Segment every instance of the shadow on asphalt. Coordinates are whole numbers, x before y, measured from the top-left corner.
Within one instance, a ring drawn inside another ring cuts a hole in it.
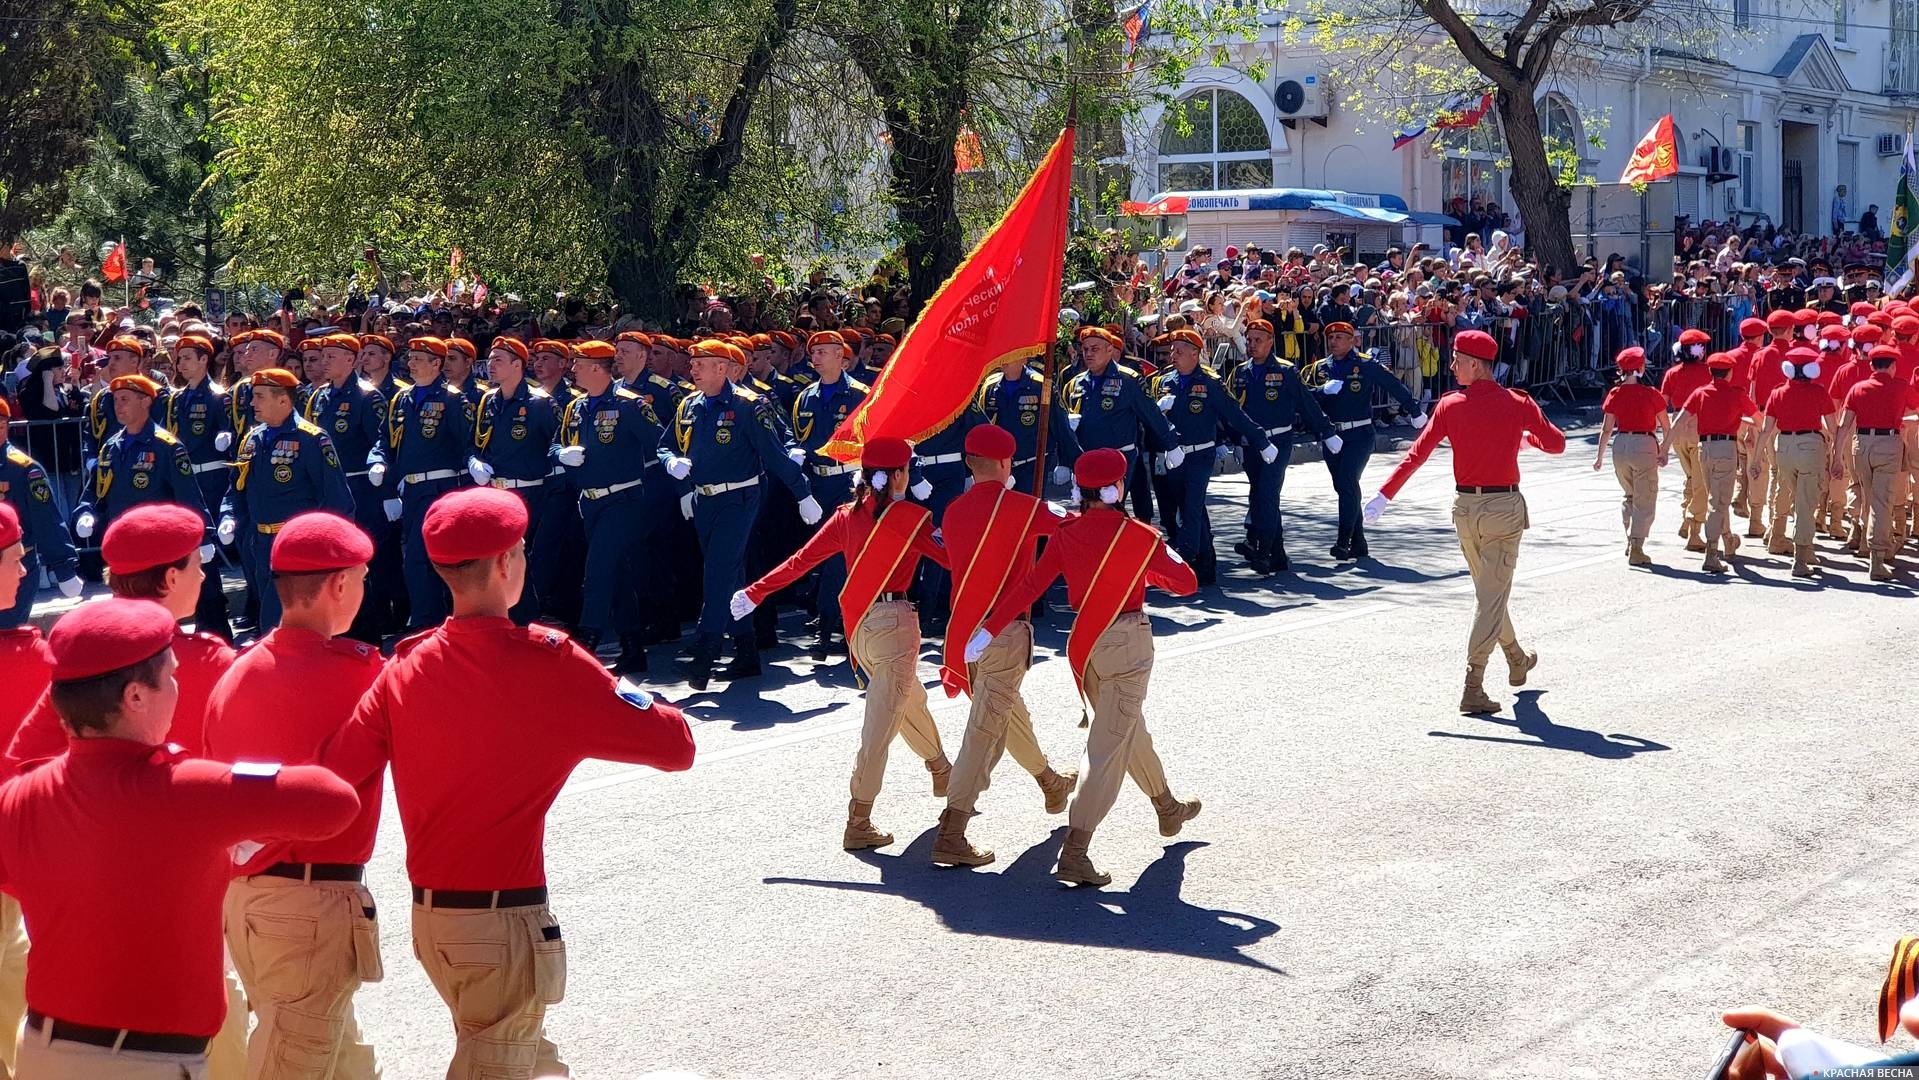
[[[937,829],[928,829],[897,854],[866,850],[851,855],[880,871],[880,883],[770,877],[764,883],[894,895],[929,907],[952,932],[1023,940],[1173,954],[1252,967],[1282,975],[1287,972],[1247,956],[1241,951],[1282,929],[1274,922],[1241,913],[1192,905],[1180,899],[1187,855],[1207,844],[1198,840],[1173,843],[1141,874],[1130,890],[1068,888],[1052,880],[1051,871],[1066,830],[1061,826],[997,873],[934,866],[928,861]],[[1110,874],[1117,868],[1101,864]]]
[[[1431,731],[1429,736],[1469,741],[1546,748],[1580,753],[1603,759],[1625,759],[1641,753],[1670,750],[1669,746],[1636,736],[1620,734],[1609,734],[1556,724],[1537,704],[1544,691],[1526,690],[1519,692],[1512,708],[1512,719],[1490,714],[1479,719],[1515,729],[1524,738]]]

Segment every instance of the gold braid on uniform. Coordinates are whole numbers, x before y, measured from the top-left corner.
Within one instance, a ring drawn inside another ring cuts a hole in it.
[[[1900,938],[1895,945],[1886,978],[1880,993],[1878,1015],[1880,1040],[1887,1041],[1898,1028],[1900,1012],[1904,1005],[1919,995],[1919,936],[1908,935]]]

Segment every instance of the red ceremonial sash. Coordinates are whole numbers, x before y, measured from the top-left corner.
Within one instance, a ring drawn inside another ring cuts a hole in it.
[[[1084,697],[1083,676],[1096,642],[1113,624],[1143,577],[1161,542],[1160,534],[1152,527],[1118,515],[1120,523],[1088,585],[1068,637],[1067,653],[1079,696]]]
[[[846,581],[839,595],[844,624],[850,640],[865,614],[903,560],[912,553],[912,543],[919,530],[930,521],[931,511],[915,503],[899,501],[883,509],[862,548],[850,563]]]
[[[942,683],[948,697],[956,697],[962,691],[970,692],[970,680],[964,660],[964,648],[975,631],[981,627],[1004,588],[1019,556],[1023,543],[1042,502],[1029,497],[1026,513],[1012,512],[1002,515],[1007,489],[1000,487],[979,545],[955,578],[941,672]]]

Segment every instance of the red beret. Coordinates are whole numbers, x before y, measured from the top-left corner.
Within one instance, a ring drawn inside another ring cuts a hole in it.
[[[1736,365],[1736,360],[1730,353],[1716,352],[1709,355],[1706,359],[1706,365],[1709,371],[1732,370]]]
[[[1746,318],[1739,324],[1739,332],[1742,338],[1747,338],[1763,336],[1767,333],[1769,329],[1765,321],[1755,318]]]
[[[575,344],[572,348],[573,353],[580,358],[599,361],[605,361],[614,359],[616,354],[615,346],[604,341],[592,340],[586,340]]]
[[[1453,344],[1454,351],[1489,363],[1495,361],[1498,355],[1499,347],[1497,341],[1490,335],[1480,330],[1467,330],[1456,335]]]
[[[161,388],[156,381],[146,375],[133,374],[115,377],[109,384],[110,391],[129,390],[141,393],[151,398],[156,398]]]
[[[1095,489],[1120,483],[1125,477],[1128,470],[1126,457],[1118,449],[1100,448],[1083,453],[1078,459],[1074,469],[1074,480],[1081,489]]]
[[[1884,337],[1884,332],[1880,327],[1870,324],[1860,324],[1854,326],[1851,331],[1851,339],[1853,343],[1870,345],[1877,344]]]
[[[0,502],[0,549],[5,549],[21,541],[23,534],[21,523],[17,513],[10,503]]]
[[[1678,343],[1683,346],[1704,345],[1710,343],[1710,336],[1703,331],[1696,329],[1686,329],[1681,332],[1678,338]]]
[[[1015,438],[1009,431],[994,424],[983,424],[973,427],[967,434],[964,441],[964,449],[967,454],[993,459],[1010,460],[1015,456],[1017,446]]]
[[[369,346],[377,346],[386,350],[390,356],[397,351],[393,341],[385,335],[377,334],[367,334],[360,337],[362,348]]]
[[[1873,347],[1869,353],[1869,362],[1874,363],[1898,361],[1901,352],[1894,346],[1881,344]]]
[[[287,521],[272,543],[269,566],[272,571],[301,572],[333,571],[368,564],[373,556],[374,548],[370,537],[350,519],[335,513],[324,511],[312,511],[296,515]]]
[[[1343,321],[1334,321],[1326,324],[1322,331],[1327,334],[1335,333],[1356,334],[1355,328],[1351,323]]]
[[[1783,309],[1777,309],[1768,314],[1765,321],[1768,329],[1775,333],[1789,333],[1794,330],[1798,322],[1793,312]]]
[[[494,339],[490,345],[489,352],[503,350],[513,353],[520,361],[525,362],[530,358],[530,353],[525,343],[515,338],[508,336],[501,336]]]
[[[206,526],[198,512],[177,503],[153,502],[139,505],[124,512],[108,526],[102,539],[101,556],[109,571],[115,574],[130,574],[175,562],[186,557],[203,543]]]
[[[441,497],[428,508],[422,527],[422,534],[429,560],[439,565],[452,565],[499,555],[523,540],[529,522],[524,501],[511,491],[489,487],[461,489]]]
[[[1863,301],[1858,301],[1849,305],[1848,311],[1850,315],[1856,318],[1861,318],[1877,310],[1873,304]]]
[[[418,336],[409,340],[409,349],[428,352],[443,359],[447,356],[448,347],[447,342],[437,337],[429,336]]]
[[[1793,312],[1794,321],[1796,326],[1804,326],[1814,324],[1818,319],[1820,312],[1815,309],[1803,308]]]
[[[869,469],[899,469],[908,465],[912,457],[912,448],[906,440],[895,437],[882,437],[866,442],[862,448],[861,459],[862,466]]]
[[[1893,330],[1895,334],[1906,337],[1919,335],[1919,317],[1908,315],[1904,315],[1893,318]]]
[[[300,384],[300,380],[289,370],[282,368],[266,368],[255,372],[248,377],[249,384],[256,387],[270,387],[288,390],[296,389]]]
[[[54,626],[47,641],[53,683],[86,680],[147,661],[170,648],[177,634],[176,622],[166,608],[150,600],[115,597],[81,605],[67,612]]]
[[[1622,372],[1645,372],[1647,365],[1647,359],[1643,347],[1633,346],[1621,350],[1618,354],[1615,361],[1617,369]]]

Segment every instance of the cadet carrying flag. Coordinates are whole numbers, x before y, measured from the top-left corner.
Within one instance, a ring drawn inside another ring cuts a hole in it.
[[[917,442],[941,430],[962,412],[990,371],[1014,359],[1042,355],[1056,339],[1070,197],[1075,131],[1070,122],[1008,210],[926,304],[863,401],[840,426],[821,452],[841,462],[857,461],[866,440],[889,436]]]
[[[1910,237],[1913,229],[1919,225],[1919,197],[1914,194],[1913,185],[1919,182],[1919,164],[1915,164],[1915,153],[1911,129],[1906,134],[1901,171],[1892,208],[1886,254],[1886,277],[1894,283],[1887,288],[1888,294],[1895,294],[1910,283],[1913,275],[1912,260],[1915,253]]]

